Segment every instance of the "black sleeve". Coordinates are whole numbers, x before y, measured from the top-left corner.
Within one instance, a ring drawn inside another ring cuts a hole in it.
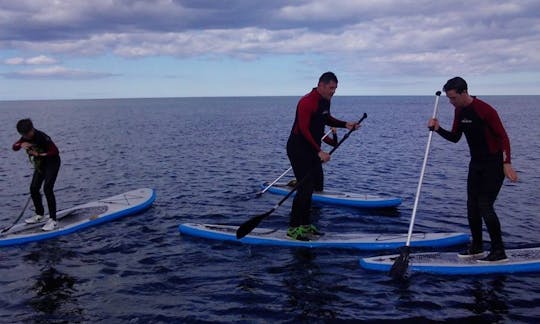
[[[444,138],[449,141],[456,143],[459,141],[462,135],[462,132],[460,131],[452,132],[448,131],[443,128],[439,126],[439,128],[436,132]]]

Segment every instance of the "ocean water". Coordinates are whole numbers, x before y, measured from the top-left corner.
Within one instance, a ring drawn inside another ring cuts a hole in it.
[[[294,116],[297,97],[255,97],[251,98],[199,98],[0,102],[0,170],[1,226],[7,226],[16,218],[26,201],[32,170],[23,152],[11,152],[11,144],[18,138],[14,125],[19,118],[32,117],[37,128],[49,134],[59,146],[63,162],[56,188],[59,209],[142,187],[155,188],[158,197],[153,207],[145,212],[56,239],[0,249],[0,322],[15,323],[101,322],[106,323],[211,322],[259,322],[420,321],[536,322],[540,316],[540,278],[538,274],[483,276],[438,276],[413,272],[405,282],[396,282],[384,274],[361,269],[358,258],[382,253],[347,250],[317,250],[250,246],[181,236],[176,227],[183,222],[239,224],[254,215],[269,210],[281,197],[267,193],[258,199],[255,194],[262,182],[272,180],[289,167],[284,148]],[[344,120],[358,120],[365,111],[368,115],[361,128],[338,149],[325,167],[326,188],[331,189],[403,197],[403,205],[392,211],[363,210],[316,205],[312,216],[323,230],[374,233],[406,233],[428,133],[425,126],[433,108],[434,97],[334,97],[331,112]],[[507,248],[539,246],[540,138],[538,96],[495,96],[482,98],[496,107],[510,136],[514,166],[521,180],[515,184],[505,182],[496,205]],[[456,145],[435,135],[433,141],[414,231],[427,232],[454,231],[468,232],[465,204],[468,149],[464,138]],[[274,228],[287,226],[290,201],[286,203],[260,225]],[[442,96],[439,109],[441,124],[448,127],[452,123],[453,109]],[[446,249],[455,252],[464,246]]]

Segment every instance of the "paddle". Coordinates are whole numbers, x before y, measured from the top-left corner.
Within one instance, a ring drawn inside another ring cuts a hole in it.
[[[390,270],[389,275],[396,279],[402,279],[408,268],[410,252],[410,243],[419,200],[420,193],[427,162],[429,151],[433,133],[433,129],[430,129],[427,143],[425,151],[424,158],[418,183],[416,193],[411,219],[409,227],[408,232],[406,243],[400,250],[400,255],[395,261]],[[439,99],[442,91],[436,91],[436,98],[432,118],[436,118],[438,106]]]
[[[292,170],[292,166],[291,166],[276,179],[262,190],[263,191],[260,191],[255,195],[260,196],[263,194],[271,187],[277,182],[291,170]],[[322,138],[321,140],[324,140],[332,131],[332,129],[330,129]],[[334,139],[335,139],[337,135],[335,133],[334,135]]]
[[[12,225],[0,231],[0,233],[2,233],[6,232],[11,229],[14,225],[18,223],[18,222],[22,217],[24,214],[27,207],[28,206],[31,199],[31,197],[28,197],[28,198],[25,205],[23,209],[20,213],[19,215]]]
[[[307,180],[309,176],[310,170],[306,176],[298,182],[290,192],[275,205],[272,209],[265,213],[260,215],[255,216],[251,218],[247,221],[240,225],[236,232],[237,239],[240,239],[244,237],[257,227],[260,222],[265,218],[271,214],[299,188]],[[331,155],[350,135],[355,129],[354,127],[345,134],[345,135],[328,154]],[[360,124],[368,116],[365,112],[362,117],[357,124]]]

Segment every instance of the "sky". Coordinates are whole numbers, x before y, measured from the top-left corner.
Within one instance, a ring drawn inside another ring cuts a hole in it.
[[[166,97],[241,96],[272,96],[303,95],[316,85],[319,75],[326,71],[334,71],[340,80],[337,95],[433,95],[449,78],[460,75],[468,81],[471,95],[540,95],[540,1],[456,0],[300,0],[296,1],[270,0],[0,0],[0,100]]]

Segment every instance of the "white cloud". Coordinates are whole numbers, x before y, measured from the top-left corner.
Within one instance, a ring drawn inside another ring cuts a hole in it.
[[[4,61],[5,64],[10,65],[46,65],[53,64],[57,63],[57,60],[53,58],[44,55],[40,55],[35,57],[25,58],[17,57],[9,58]]]
[[[113,74],[89,71],[78,69],[73,69],[55,65],[56,66],[45,67],[6,73],[2,74],[5,78],[16,79],[74,79],[78,80],[95,79],[99,79],[114,76]]]
[[[24,64],[25,60],[26,59],[18,57],[15,57],[4,60],[6,61],[3,62],[8,65],[17,65]]]
[[[53,64],[57,63],[57,60],[53,58],[45,56],[46,55],[38,55],[40,56],[33,57],[26,59],[26,63],[30,65],[44,65]]]
[[[467,71],[471,73],[540,72],[540,1],[504,1],[478,0],[473,2],[462,0],[443,1],[421,0],[355,0],[271,1],[231,0],[225,5],[219,1],[188,1],[184,0],[126,1],[95,0],[91,2],[58,0],[46,5],[39,1],[22,0],[0,9],[0,48],[40,53],[44,52],[65,56],[114,55],[129,58],[160,56],[215,58],[225,56],[249,60],[276,55],[313,55],[339,69],[376,77],[395,74],[434,75],[445,75],[454,71]],[[14,58],[5,60],[6,64],[31,64],[29,59]],[[34,61],[40,64],[56,64],[56,60],[38,56]]]

